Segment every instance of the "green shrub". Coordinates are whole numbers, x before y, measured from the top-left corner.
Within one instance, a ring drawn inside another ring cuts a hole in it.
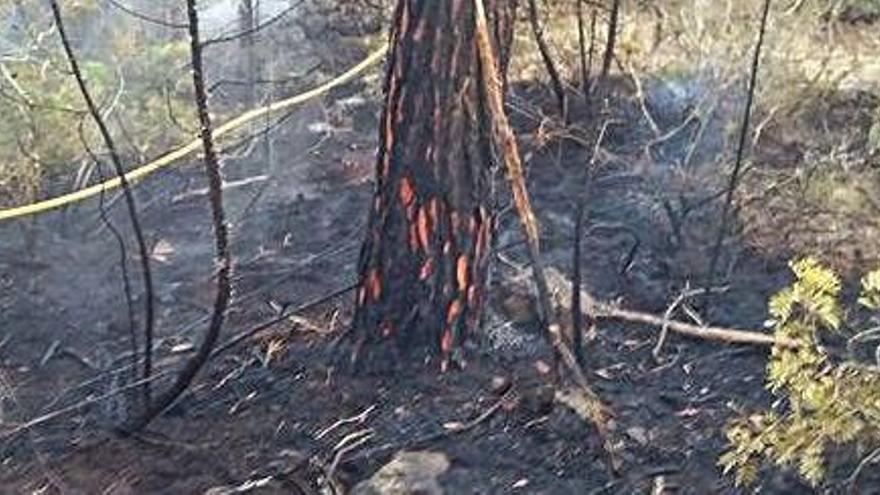
[[[718,460],[726,473],[733,471],[738,485],[754,481],[762,460],[766,459],[780,466],[794,467],[804,479],[814,485],[823,480],[826,470],[825,452],[831,446],[856,442],[880,444],[880,374],[874,369],[851,361],[833,362],[818,342],[819,332],[839,332],[842,325],[843,311],[839,303],[840,279],[813,259],[807,258],[791,264],[796,279],[793,285],[781,291],[772,298],[769,305],[770,323],[778,336],[796,340],[801,345],[796,349],[774,346],[767,370],[766,387],[779,398],[767,411],[735,420],[727,426],[726,432],[731,448]],[[880,269],[864,276],[859,304],[873,310],[880,309]]]
[[[44,20],[51,17],[44,2],[26,0],[16,4],[21,26],[14,39],[8,40],[9,53],[0,53],[0,149],[0,207],[38,200],[45,188],[66,183],[92,162],[84,143],[99,156],[104,156],[104,145],[91,118],[87,115],[82,96],[71,74],[56,31],[46,29]],[[98,104],[127,165],[158,155],[174,145],[195,136],[195,117],[192,106],[187,67],[189,53],[187,39],[140,29],[137,23],[112,10],[100,8],[101,2],[79,1],[63,4],[65,23],[90,92]],[[0,22],[5,10],[0,8]]]

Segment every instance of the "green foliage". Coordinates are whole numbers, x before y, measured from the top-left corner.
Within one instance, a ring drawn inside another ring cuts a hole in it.
[[[145,157],[154,156],[194,136],[195,122],[187,73],[188,43],[185,38],[164,31],[143,29],[141,24],[92,0],[62,2],[65,24],[88,86],[127,163],[135,163]],[[24,0],[16,3],[20,29],[8,45],[14,49],[0,56],[0,156],[0,205],[6,206],[34,201],[39,197],[48,177],[74,178],[80,168],[93,162],[86,148],[102,156],[104,147],[71,74],[56,31],[46,29],[46,19],[51,18],[45,2]]]
[[[862,294],[858,301],[862,305],[869,309],[874,310],[880,309],[880,270],[875,270],[863,277],[861,281],[862,289]]]
[[[731,449],[722,455],[719,461],[725,473],[733,471],[738,485],[755,481],[761,461],[767,459],[780,466],[795,468],[804,479],[815,485],[823,479],[826,467],[825,456],[827,447],[854,442],[880,442],[880,374],[850,362],[834,363],[818,344],[818,333],[824,331],[839,332],[843,312],[839,302],[840,280],[833,272],[823,267],[814,259],[808,258],[790,264],[796,279],[792,286],[782,290],[772,298],[769,305],[770,323],[778,336],[795,340],[801,344],[797,349],[774,346],[767,371],[766,387],[780,398],[768,411],[735,420],[727,426],[726,433]],[[862,282],[861,304],[871,309],[880,308],[880,269],[866,275]]]

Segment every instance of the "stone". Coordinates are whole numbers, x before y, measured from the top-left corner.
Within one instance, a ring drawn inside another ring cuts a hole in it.
[[[646,429],[642,427],[638,426],[634,426],[627,429],[626,432],[627,436],[628,436],[642,446],[646,446],[649,442],[649,436]]]
[[[402,451],[397,453],[390,462],[378,470],[372,477],[357,484],[350,493],[354,495],[443,495],[444,491],[438,481],[438,477],[450,469],[450,462],[445,454],[427,451]]]

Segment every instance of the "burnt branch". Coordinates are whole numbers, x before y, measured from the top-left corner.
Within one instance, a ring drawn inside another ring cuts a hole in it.
[[[763,7],[758,36],[751,64],[751,70],[746,102],[739,137],[734,168],[730,176],[722,211],[720,226],[711,255],[707,273],[707,279],[706,288],[711,287],[714,283],[715,273],[721,250],[727,232],[731,208],[735,192],[740,178],[751,114],[757,81],[761,52],[765,36],[771,1],[765,0]]]
[[[120,256],[120,264],[124,298],[126,302],[132,358],[131,367],[132,372],[136,377],[138,362],[138,348],[133,295],[129,273],[127,247],[123,235],[108,216],[105,201],[105,191],[102,190],[99,196],[99,215],[102,222],[117,242]],[[81,120],[78,126],[78,136],[86,152],[95,164],[99,179],[102,183],[105,179],[101,160],[91,148],[84,134],[83,124]]]
[[[251,28],[245,29],[230,35],[220,37],[207,40],[202,43],[202,48],[206,48],[212,45],[230,42],[255,34],[285,18],[289,13],[296,9],[299,5],[303,3],[303,0],[291,5],[266,21]]]
[[[567,118],[568,110],[567,107],[567,99],[564,87],[558,70],[552,58],[549,47],[544,36],[544,30],[539,20],[536,0],[529,0],[529,17],[531,28],[543,62],[550,78],[552,87],[557,99],[557,103],[560,113],[565,121]]]
[[[139,252],[141,269],[145,292],[144,365],[143,371],[145,400],[149,403],[150,395],[149,378],[152,372],[152,346],[155,316],[153,282],[148,250],[138,214],[136,201],[129,182],[125,176],[125,170],[111,134],[98,108],[89,91],[66,33],[60,8],[56,0],[51,0],[51,7],[54,19],[67,59],[89,112],[97,127],[108,150],[123,192]]]
[[[208,196],[211,208],[215,248],[215,263],[217,267],[217,288],[211,317],[206,335],[195,355],[186,364],[171,387],[149,406],[143,417],[134,426],[134,431],[142,428],[172,405],[185,391],[209,358],[219,337],[231,296],[231,278],[232,260],[229,248],[228,231],[223,204],[222,178],[219,161],[213,138],[213,127],[208,107],[202,56],[202,46],[199,41],[199,27],[196,0],[186,0],[193,72],[193,83],[198,116],[200,124],[200,134],[204,157],[204,166],[209,188]]]
[[[601,72],[599,82],[603,85],[609,74],[614,55],[619,22],[620,0],[613,0],[608,23],[606,43],[604,52]]]
[[[183,24],[168,22],[138,11],[115,0],[106,0],[110,5],[136,19],[153,24],[173,29],[185,29],[187,26]]]
[[[590,82],[595,46],[595,42],[597,11],[595,7],[591,9],[589,33],[589,42],[587,45],[584,22],[584,14],[583,10],[584,0],[576,0],[577,4],[576,13],[577,11],[578,34],[582,92],[586,102],[590,101]]]

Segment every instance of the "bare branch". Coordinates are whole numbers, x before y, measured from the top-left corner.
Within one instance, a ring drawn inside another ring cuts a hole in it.
[[[597,300],[585,292],[581,297],[584,302],[581,309],[593,318],[625,321],[631,323],[642,324],[660,328],[666,328],[674,332],[694,338],[718,341],[734,344],[741,344],[771,346],[778,346],[791,349],[800,348],[800,343],[795,340],[755,331],[712,326],[706,326],[687,323],[648,313],[621,308]]]
[[[89,111],[98,128],[112,159],[117,177],[122,187],[130,219],[138,247],[145,293],[145,326],[144,333],[145,337],[144,350],[145,355],[143,375],[145,400],[149,401],[150,390],[149,383],[152,362],[151,357],[155,315],[153,283],[148,250],[138,214],[135,198],[125,174],[125,170],[112,137],[87,87],[71,45],[66,34],[60,9],[56,0],[51,0],[51,6],[56,26],[70,66]]]
[[[619,21],[620,0],[613,0],[608,24],[606,44],[603,59],[602,68],[599,81],[600,85],[604,83],[608,77],[611,65],[614,55],[616,41]]]
[[[298,1],[263,23],[248,29],[242,30],[233,34],[203,41],[201,45],[203,49],[212,45],[234,41],[254,34],[274,24],[282,19],[299,6],[303,0]]]
[[[144,14],[129,7],[115,0],[106,0],[110,5],[123,12],[133,17],[142,21],[174,29],[184,29],[188,25],[169,22]]]
[[[730,177],[722,212],[721,222],[708,267],[706,288],[711,287],[714,282],[715,272],[723,242],[727,232],[731,207],[740,176],[741,171],[756,86],[761,53],[765,35],[771,0],[764,0],[763,9],[757,41],[751,66],[751,72],[747,96],[736,155],[735,165]]]
[[[215,262],[217,266],[217,289],[212,314],[205,337],[196,354],[182,369],[173,385],[153,403],[149,405],[143,417],[133,425],[133,430],[139,430],[172,405],[185,391],[210,357],[222,328],[231,295],[231,278],[232,260],[229,248],[228,231],[223,204],[222,176],[220,170],[219,158],[214,145],[212,121],[209,112],[205,85],[202,55],[202,46],[199,40],[199,24],[196,0],[187,0],[187,6],[193,75],[193,81],[204,159],[205,173],[208,179],[209,192],[208,196],[211,208],[215,247]]]
[[[551,81],[552,86],[557,98],[557,102],[560,114],[566,121],[568,117],[568,113],[566,93],[561,80],[559,72],[550,54],[549,47],[544,37],[544,31],[538,18],[537,4],[535,0],[529,0],[529,16],[531,28],[541,56]]]
[[[128,267],[128,257],[126,244],[124,238],[107,214],[107,208],[105,202],[105,194],[103,190],[99,197],[99,214],[103,223],[117,242],[120,255],[120,265],[123,284],[123,293],[126,303],[129,323],[130,343],[132,347],[132,354],[131,371],[136,377],[138,362],[138,348],[133,295]],[[100,180],[104,182],[104,176],[100,159],[91,148],[85,136],[81,120],[78,130],[80,140],[87,153],[95,164]]]
[[[578,27],[578,33],[582,91],[585,101],[589,102],[590,98],[590,79],[593,62],[595,43],[597,12],[595,7],[591,8],[590,23],[590,28],[589,46],[587,46],[584,25],[583,7],[585,0],[574,0],[578,3],[576,8]]]

